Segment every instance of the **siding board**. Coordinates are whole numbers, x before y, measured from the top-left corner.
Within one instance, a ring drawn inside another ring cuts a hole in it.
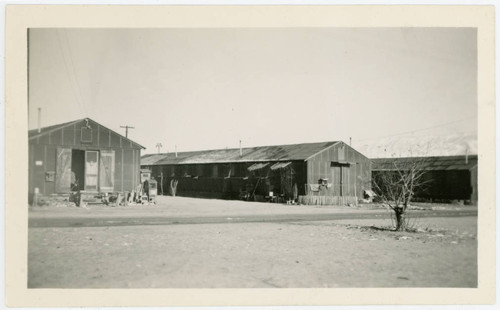
[[[62,145],[74,145],[74,131],[73,127],[68,127],[70,128],[64,128],[63,131],[63,136]]]
[[[364,157],[347,145],[338,144],[332,147],[328,150],[317,155],[308,160],[307,184],[316,184],[320,178],[329,178],[328,183],[333,185],[322,193],[333,196],[341,194],[345,196],[356,196],[361,197],[363,190],[369,188],[370,184],[365,184],[357,180],[365,178],[364,171],[369,171],[370,162],[368,158]],[[331,162],[338,162],[339,159],[347,162],[356,163],[349,166],[331,166]],[[343,151],[338,151],[343,147],[344,156],[338,156]]]
[[[158,170],[171,168],[177,171],[176,176],[179,180],[178,195],[188,195],[203,196],[206,191],[226,197],[240,188],[245,183],[242,181],[244,173],[248,175],[248,181],[259,176],[265,176],[269,168],[257,170],[249,174],[246,168],[253,163],[265,161],[272,162],[274,161],[261,156],[269,150],[268,154],[272,154],[280,146],[271,146],[251,149],[253,161],[248,162],[243,165],[240,161],[240,156],[234,157],[234,161],[231,161],[232,151],[217,150],[202,152],[195,152],[188,154],[180,154],[179,159],[167,155],[159,156],[156,162],[150,158],[148,166]],[[361,173],[369,170],[369,160],[365,157],[352,150],[349,146],[342,143],[328,143],[324,150],[301,151],[303,155],[302,159],[290,160],[295,173],[295,179],[299,195],[330,196],[340,195],[341,171],[343,171],[343,193],[346,199],[327,199],[323,201],[356,201],[354,195],[361,197],[363,186],[362,182],[358,182]],[[269,178],[258,185],[260,191],[265,192],[266,185],[274,188],[273,192],[278,193],[283,189],[279,173],[271,171]],[[307,190],[307,184],[318,184],[319,178],[328,178],[328,183],[334,185],[319,192],[311,192]],[[342,145],[344,149],[344,159],[348,162],[357,163],[350,166],[346,163],[339,163],[339,149]],[[198,175],[200,178],[180,178],[180,171],[185,171],[192,175]],[[299,149],[302,145],[290,145],[286,148],[291,152]],[[219,189],[215,186],[210,187],[207,180],[221,185]],[[232,166],[230,178],[226,178],[229,166]],[[198,165],[192,167],[189,165],[203,163],[203,169]],[[244,149],[243,158],[248,153]],[[273,162],[287,160],[280,159]],[[311,146],[306,145],[304,150]],[[208,170],[212,173],[204,173]],[[165,183],[170,182],[166,178]],[[336,161],[336,165],[331,164]],[[167,177],[171,178],[171,174]]]
[[[86,125],[84,121],[71,123],[70,125],[62,124],[60,128],[54,126],[43,128],[41,133],[35,130],[29,132],[29,146],[28,181],[29,187],[28,193],[31,198],[35,188],[39,188],[42,195],[48,195],[56,192],[55,183],[45,179],[46,172],[57,170],[57,147],[81,150],[114,150],[116,155],[115,160],[116,169],[115,174],[115,190],[132,190],[138,178],[138,172],[140,165],[140,146],[128,140],[125,145],[130,153],[124,154],[120,148],[120,137],[121,136],[90,120],[89,123],[92,129],[92,142],[82,143],[81,139],[81,128]],[[42,165],[38,166],[34,163],[41,161]],[[115,147],[111,144],[115,142]]]

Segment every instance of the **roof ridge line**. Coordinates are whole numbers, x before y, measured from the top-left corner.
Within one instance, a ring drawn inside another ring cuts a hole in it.
[[[134,141],[105,126],[89,117],[84,117],[86,118],[79,119],[65,123],[56,124],[40,128],[41,131],[45,128],[54,127],[49,130],[42,132],[37,133],[30,137],[28,137],[29,139],[27,140],[31,140],[39,137],[43,135],[48,134],[61,129],[74,125],[79,122],[89,120],[106,129],[128,141],[137,145],[144,149],[146,149],[145,147]],[[31,129],[33,130],[28,130],[28,134],[30,133],[29,132],[37,129]]]
[[[64,128],[68,127],[77,123],[84,120],[85,119],[80,119],[72,121],[65,123],[56,124],[48,126],[47,126],[40,128],[40,132],[37,133],[30,137],[29,136],[29,140],[36,138],[37,138],[42,135],[50,133],[58,130]],[[41,131],[45,128],[50,128],[48,127],[53,127],[53,128],[45,132],[43,132]],[[28,132],[34,130],[38,130],[36,129],[31,129],[33,130],[28,130]]]
[[[274,145],[264,145],[248,147],[243,147],[241,148],[242,150],[247,149],[258,148],[275,147],[288,146],[305,145],[329,143],[333,143],[332,145],[325,147],[327,148],[332,146],[343,141],[325,141],[321,142],[317,142],[297,143],[286,144]],[[177,153],[185,153],[206,152],[214,151],[235,150],[239,150],[240,148],[236,147],[238,148],[230,148],[208,149],[204,150],[182,151],[178,151]],[[150,155],[165,155],[172,154],[176,153],[174,150],[173,152],[159,153],[146,154],[143,156]]]

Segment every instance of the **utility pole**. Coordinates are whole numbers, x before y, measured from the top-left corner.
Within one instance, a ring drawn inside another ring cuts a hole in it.
[[[157,143],[156,146],[158,149],[158,153],[160,153],[160,149],[163,147],[161,143]]]
[[[136,128],[127,125],[125,126],[120,126],[120,128],[125,128],[126,130],[126,138],[128,138],[128,129],[134,129]]]
[[[42,108],[38,107],[38,133],[42,132],[41,131],[41,109]]]

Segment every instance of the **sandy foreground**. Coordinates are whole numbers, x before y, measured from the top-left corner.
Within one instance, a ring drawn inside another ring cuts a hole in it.
[[[391,220],[387,218],[251,223],[216,223],[83,227],[30,227],[28,234],[28,287],[34,288],[271,288],[366,287],[477,287],[477,216],[459,217],[420,218],[414,224],[418,232],[394,232],[382,229],[391,226]],[[343,212],[359,212],[359,208],[297,206],[229,201],[160,197],[158,206],[66,208],[46,208],[30,211],[30,218],[51,217],[95,217],[140,215],[144,216],[232,216],[254,214],[301,214]]]

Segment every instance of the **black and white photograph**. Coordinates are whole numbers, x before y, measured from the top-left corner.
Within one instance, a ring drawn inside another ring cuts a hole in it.
[[[255,27],[111,27],[28,27],[26,33],[27,140],[26,168],[16,171],[26,178],[27,215],[26,288],[32,292],[47,289],[293,289],[369,288],[394,289],[409,288],[478,289],[480,275],[478,215],[493,206],[481,199],[481,150],[478,146],[480,120],[478,27],[468,26],[292,27],[259,25]]]

